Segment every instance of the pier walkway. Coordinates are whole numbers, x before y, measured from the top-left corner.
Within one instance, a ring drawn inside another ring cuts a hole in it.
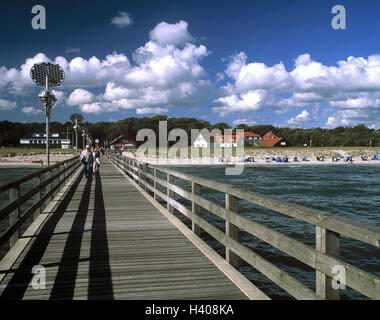
[[[60,192],[21,237],[0,264],[0,300],[5,299],[248,299],[247,295],[233,282],[223,268],[219,268],[163,214],[109,160],[103,157],[100,173],[87,180],[79,169]],[[33,288],[33,283],[44,273],[40,270],[46,271],[46,288]],[[9,259],[16,261],[7,270],[3,270]],[[258,292],[258,298],[266,298]]]

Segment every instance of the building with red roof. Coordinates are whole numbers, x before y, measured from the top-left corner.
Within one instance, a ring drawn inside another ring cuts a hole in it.
[[[271,131],[269,132],[263,136],[263,140],[260,146],[268,147],[272,147],[279,146],[281,141],[284,139],[279,137],[278,137]]]
[[[272,147],[279,146],[283,143],[283,138],[277,136],[271,131],[266,134],[262,137],[258,134],[247,131],[242,132],[238,132],[237,134],[229,135],[216,135],[215,138],[216,145],[219,147],[235,147],[244,145],[245,146],[257,146]]]

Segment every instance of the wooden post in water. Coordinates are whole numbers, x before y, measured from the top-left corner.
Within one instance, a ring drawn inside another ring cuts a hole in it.
[[[316,250],[330,255],[336,257],[340,257],[340,236],[339,234],[324,228],[316,226]],[[334,300],[339,300],[340,296],[339,290],[332,287],[332,279],[326,275],[316,270],[316,293],[325,299]]]
[[[167,205],[167,209],[170,213],[174,213],[174,207],[170,205],[169,200],[168,198]],[[167,187],[167,197],[169,198],[173,198],[174,196],[174,192]],[[172,184],[174,179],[173,180],[173,176],[168,173],[167,174],[167,182],[168,184]]]
[[[18,187],[13,187],[9,189],[9,196],[10,204],[20,198],[20,186],[16,186]],[[9,214],[9,225],[10,227],[14,225],[18,220],[20,211],[19,207]],[[9,239],[9,248],[13,248],[12,247],[17,241],[19,237],[19,232],[15,232]]]
[[[195,195],[201,195],[201,187],[200,185],[193,182],[192,183],[192,193]],[[192,202],[192,211],[194,215],[196,215],[200,216],[201,212],[201,207],[198,205],[193,201]],[[192,224],[192,230],[196,235],[201,236],[201,230],[200,226],[195,223],[193,219]]]
[[[235,240],[238,242],[239,240],[239,228],[231,223],[229,221],[229,215],[228,210],[226,213],[226,235]],[[229,194],[225,194],[225,205],[226,209],[232,211],[236,213],[238,213],[238,198],[235,197]],[[231,265],[237,269],[239,268],[239,257],[229,249],[228,242],[227,240],[226,251],[226,259]]]

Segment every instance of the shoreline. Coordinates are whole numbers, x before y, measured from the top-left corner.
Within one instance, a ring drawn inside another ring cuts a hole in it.
[[[187,159],[181,159],[177,158],[171,159],[154,159],[147,157],[138,157],[128,152],[122,152],[123,155],[134,159],[154,165],[171,166],[248,166],[246,167],[259,165],[262,166],[287,166],[291,165],[295,166],[314,165],[380,165],[380,160],[368,160],[364,161],[359,157],[352,157],[353,162],[351,164],[344,162],[342,158],[338,162],[333,162],[332,159],[326,159],[323,161],[316,160],[300,161],[294,162],[290,158],[288,162],[276,162],[274,161],[266,162],[266,157],[261,157],[258,159],[255,158],[254,162],[241,162],[238,158],[234,157],[230,157],[231,161],[225,162],[219,162],[218,159],[213,158]]]
[[[23,155],[24,154],[19,155],[15,155],[11,157],[0,157],[0,168],[3,167],[42,167],[40,168],[46,167],[46,153],[39,153],[41,154]],[[65,160],[73,157],[75,155],[70,153],[64,154],[54,154],[53,152],[50,156],[50,164],[52,165]]]

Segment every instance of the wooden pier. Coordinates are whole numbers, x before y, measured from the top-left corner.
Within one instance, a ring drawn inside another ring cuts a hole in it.
[[[9,202],[0,212],[0,219],[9,219],[9,228],[0,235],[0,245],[8,243],[11,248],[0,262],[0,299],[219,299],[270,299],[239,271],[239,262],[241,258],[296,299],[339,299],[339,290],[334,289],[332,284],[336,266],[344,269],[346,285],[371,299],[380,299],[380,278],[348,263],[340,258],[340,235],[380,248],[380,228],[336,216],[328,213],[278,200],[198,177],[113,154],[109,154],[109,159],[103,157],[100,172],[88,180],[84,177],[77,157],[0,187],[0,192],[9,192]],[[239,211],[239,200],[243,200],[315,226],[315,248],[311,247],[279,232],[264,226],[242,215]],[[252,250],[239,241],[239,231],[247,232],[315,270],[315,288],[310,288]],[[200,239],[201,232],[206,232],[225,247],[225,259]],[[225,194],[225,200],[223,205],[202,197],[203,187]],[[225,229],[221,230],[205,219],[202,213],[206,210],[225,221]],[[20,195],[20,184],[34,178],[34,189]],[[28,199],[34,199],[34,205],[21,215],[20,205]],[[34,287],[42,269],[46,280],[44,288]],[[23,234],[20,227],[28,217],[34,217],[33,222]],[[180,221],[174,213],[183,215],[191,221],[190,228]],[[190,191],[178,184],[178,179],[191,185]],[[178,197],[190,202],[190,207],[179,202]],[[46,209],[41,210],[41,203],[47,203]]]
[[[209,258],[201,252],[209,249],[197,239],[187,238],[176,225],[174,221],[167,218],[118,170],[104,157],[100,174],[93,175],[92,179],[87,180],[79,169],[46,209],[17,241],[0,264],[0,299],[247,299],[252,298],[264,299],[267,297],[247,281],[233,268],[224,262],[221,258],[211,254]],[[34,266],[43,266],[46,272],[46,289],[34,289],[32,285],[34,274],[32,270]]]

